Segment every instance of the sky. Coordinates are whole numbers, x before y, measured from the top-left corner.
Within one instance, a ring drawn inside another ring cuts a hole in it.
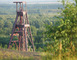
[[[60,0],[1,0],[0,3],[1,4],[5,4],[3,3],[9,4],[13,3],[15,1],[26,1],[27,3],[31,3],[36,2],[34,3],[39,2],[55,2],[56,3],[58,1],[62,1]],[[70,0],[72,1],[74,0]]]

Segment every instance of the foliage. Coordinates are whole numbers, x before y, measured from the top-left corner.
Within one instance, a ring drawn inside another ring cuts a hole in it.
[[[27,4],[28,14],[49,14],[59,12],[61,11],[56,8],[60,7],[63,8],[62,4]],[[14,9],[16,9],[14,4],[0,4],[0,15],[15,15],[16,13],[15,12],[16,10]],[[53,8],[53,6],[54,6],[54,7]]]
[[[63,53],[61,57],[61,60],[77,60],[77,56],[76,58],[77,53],[76,52],[74,56],[73,53],[68,54],[70,53]],[[42,53],[43,55],[42,56],[42,60],[60,60],[58,55],[53,55],[49,53]]]
[[[32,5],[28,5],[28,16],[31,27],[32,34],[34,43],[36,48],[36,52],[37,51],[43,52],[41,51],[50,52],[46,54],[42,54],[45,56],[43,56],[43,60],[58,60],[59,58],[59,57],[63,60],[63,59],[66,60],[66,59],[71,60],[69,59],[73,60],[77,59],[75,56],[77,56],[77,54],[73,54],[77,52],[77,39],[76,41],[77,37],[77,13],[76,9],[77,11],[77,6],[76,6],[77,4],[72,3],[68,3],[68,1],[66,5],[64,1],[65,0],[61,1],[63,2],[63,5],[59,4],[61,5],[54,4],[56,5],[52,4],[48,4],[44,5],[46,4],[42,5],[44,4],[37,5],[39,4],[34,5],[36,4]],[[15,5],[0,5],[0,48],[7,48],[9,41],[12,28],[15,18]],[[12,58],[15,59],[13,58],[17,59],[16,56],[18,55],[18,59],[25,59],[23,58],[27,59],[21,55],[19,57],[18,53],[17,55],[16,55],[12,53],[6,52],[5,53],[4,55],[1,50],[0,52],[0,58],[5,59],[10,59]],[[56,8],[58,8],[58,6],[63,9],[60,9],[62,10]],[[55,13],[58,12],[59,12],[59,14]],[[16,48],[12,48],[13,50]],[[10,55],[11,58],[9,58]],[[76,2],[77,3],[77,1],[75,0]],[[8,57],[7,54],[7,53],[8,53]],[[13,57],[11,56],[14,55]],[[46,26],[46,30],[45,28]],[[57,16],[54,16],[55,15]],[[23,57],[20,57],[21,56]]]
[[[58,14],[56,13],[54,13],[54,15],[49,13],[47,14],[30,14],[32,13],[28,14],[29,21],[31,26],[32,36],[33,36],[33,40],[35,44],[36,49],[38,50],[38,48],[43,48],[45,44],[44,43],[44,37],[43,33],[46,29],[45,28],[45,24],[51,24],[49,22],[53,21],[52,22],[55,23],[57,19],[53,17],[55,14]],[[10,36],[12,29],[13,24],[15,19],[15,15],[10,15],[6,14],[8,15],[3,14],[5,15],[0,15],[0,45],[1,43],[3,48],[6,44],[8,45],[10,38]],[[6,6],[1,5],[0,7],[4,9],[3,10],[6,8],[5,7]],[[6,5],[8,9],[10,7],[8,6]],[[9,9],[7,12],[11,12]],[[52,10],[54,11],[55,10],[56,12],[56,9]],[[10,8],[10,10],[12,6],[10,5],[11,6]],[[38,8],[41,7],[40,5]],[[36,10],[35,8],[34,12]],[[49,5],[48,4],[48,6],[49,6]],[[51,6],[51,5],[50,4],[50,6]],[[14,6],[14,8],[15,8],[15,7]],[[48,10],[47,9],[47,11],[48,11]],[[6,12],[6,11],[5,10],[5,12]],[[55,20],[53,20],[53,19],[54,19]],[[2,6],[3,6],[3,7],[2,7]]]
[[[69,52],[67,51],[73,52],[77,51],[76,49],[77,49],[76,45],[77,47],[77,41],[76,43],[77,39],[76,41],[77,37],[77,15],[76,17],[77,13],[76,9],[77,11],[77,6],[74,4],[66,2],[68,3],[66,5],[64,2],[64,0],[63,1],[63,3],[64,9],[62,9],[62,13],[61,14],[58,18],[60,19],[59,24],[56,23],[54,26],[52,23],[49,25],[47,25],[46,30],[47,28],[46,34],[46,38],[45,36],[46,40],[47,41],[48,41],[47,47],[48,51],[49,51],[53,52],[54,49],[54,53],[54,54],[58,53],[57,54],[59,53],[60,55],[62,51],[62,53],[65,52]],[[50,42],[53,42],[51,45]],[[52,47],[49,46],[52,45]]]

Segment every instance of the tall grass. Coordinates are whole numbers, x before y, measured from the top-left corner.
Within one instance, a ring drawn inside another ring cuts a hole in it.
[[[49,53],[42,53],[42,60],[77,60],[77,53],[76,52],[74,53],[68,53],[70,52],[61,54],[61,59],[60,56],[56,54],[57,55],[53,55]]]
[[[0,60],[34,60],[34,58],[32,57],[24,56],[19,53],[6,51],[1,51],[0,49]]]

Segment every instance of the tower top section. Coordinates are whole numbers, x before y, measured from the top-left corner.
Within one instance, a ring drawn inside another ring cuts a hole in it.
[[[19,12],[26,11],[26,2],[22,1],[16,1],[12,3],[16,3],[16,12]]]
[[[16,2],[12,2],[15,3],[27,3],[23,1],[14,1]]]

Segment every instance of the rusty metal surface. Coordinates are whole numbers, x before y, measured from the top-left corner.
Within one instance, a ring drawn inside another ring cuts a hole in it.
[[[29,46],[28,41],[29,39],[30,41],[31,42],[33,47],[33,51],[35,51],[34,47],[34,43],[33,43],[31,31],[29,21],[28,20],[27,11],[23,10],[23,3],[24,3],[26,2],[13,2],[16,3],[16,12],[17,14],[14,25],[13,26],[12,33],[10,39],[8,48],[10,48],[14,45],[15,43],[16,48],[20,51],[28,51],[28,44]],[[17,36],[18,38],[18,40],[16,40],[12,41],[14,36]],[[18,9],[18,3],[20,4],[19,7],[20,5],[20,9]],[[20,18],[19,22],[18,20],[18,16]],[[21,5],[22,3],[22,7]],[[17,20],[18,22],[17,24]],[[17,45],[17,43],[18,43],[18,44]],[[10,46],[11,46],[11,47],[10,47]]]

